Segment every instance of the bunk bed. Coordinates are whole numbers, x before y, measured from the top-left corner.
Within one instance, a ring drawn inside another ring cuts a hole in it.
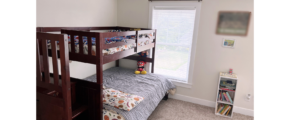
[[[37,118],[42,120],[47,119],[57,119],[57,116],[52,117],[52,113],[63,117],[59,117],[65,120],[78,119],[99,120],[103,119],[107,120],[107,118],[103,118],[104,110],[115,113],[120,114],[120,119],[133,120],[146,120],[150,115],[163,97],[167,99],[169,89],[176,88],[173,84],[165,78],[159,75],[154,75],[154,66],[156,35],[156,30],[152,29],[140,28],[141,29],[126,27],[36,27],[37,35],[37,96],[39,109]],[[107,90],[103,86],[138,95],[145,96],[144,101],[130,111],[126,111],[107,105],[103,105],[103,90]],[[74,78],[70,77],[69,70],[69,61],[77,61],[96,65],[96,74],[83,79]],[[134,75],[134,70],[127,69],[119,67],[119,59],[140,60],[151,63],[151,73],[144,75]],[[152,58],[147,58],[133,55],[148,49],[152,49]],[[116,60],[116,67],[103,71],[103,65]],[[52,58],[53,73],[49,73],[49,66],[48,57]],[[117,48],[117,52],[116,50],[107,51],[112,48]],[[50,112],[56,108],[59,112]],[[59,75],[58,68],[61,68],[61,75]],[[59,58],[61,65],[57,65]],[[60,31],[60,33],[50,33]],[[131,45],[128,49],[126,45]],[[45,103],[52,102],[48,104]]]

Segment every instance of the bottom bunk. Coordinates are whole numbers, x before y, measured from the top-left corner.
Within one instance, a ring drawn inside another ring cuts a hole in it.
[[[134,74],[135,70],[118,67],[114,67],[109,69],[108,69],[103,72],[103,85],[107,88],[111,88],[122,91],[126,93],[128,93],[144,97],[144,100],[141,102],[134,108],[130,111],[126,111],[122,109],[119,109],[109,105],[104,104],[103,106],[107,109],[113,110],[123,115],[126,120],[147,120],[147,119],[158,105],[160,101],[161,101],[168,90],[173,89],[175,88],[174,84],[170,81],[165,78],[165,77],[158,75],[149,73],[144,75],[138,75]],[[96,78],[96,74],[91,76],[84,79],[85,80],[95,82]]]
[[[133,104],[134,108],[128,111],[118,107],[125,107],[125,105],[118,106],[118,105],[114,106],[104,103],[103,106],[103,119],[106,120],[147,120],[148,118],[157,106],[162,99],[166,98],[168,91],[176,88],[173,83],[162,76],[150,73],[143,75],[138,75],[134,74],[135,70],[118,67],[114,67],[103,71],[103,86],[105,87],[103,90],[103,94],[104,96],[105,91],[109,89],[114,89],[123,93],[128,94],[140,96],[144,98],[142,102]],[[94,113],[96,111],[93,106],[97,106],[94,100],[98,97],[95,95],[97,91],[91,88],[85,87],[80,84],[76,84],[76,91],[76,101],[79,102],[84,103],[88,106],[88,110],[89,118],[93,119]],[[74,81],[83,82],[96,82],[96,75],[92,75],[84,79],[79,79],[71,78],[72,82]],[[112,98],[110,98],[103,97],[103,100],[108,100]],[[108,93],[113,95],[116,93]],[[112,99],[113,100],[117,99]]]

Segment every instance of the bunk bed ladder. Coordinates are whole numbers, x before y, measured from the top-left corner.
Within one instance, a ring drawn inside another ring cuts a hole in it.
[[[70,81],[68,47],[68,39],[67,35],[42,33],[38,32],[37,35],[37,39],[36,43],[37,53],[36,58],[37,56],[37,120],[71,120],[86,110],[88,108],[85,106],[81,106],[73,111],[72,110],[72,100],[71,95],[72,85]],[[52,61],[53,71],[53,81],[51,80],[49,70],[49,63],[48,56],[49,58],[48,45],[48,39],[50,42],[51,48],[50,52]],[[60,58],[60,66],[58,66],[58,58]],[[61,71],[61,78],[59,75],[59,67]],[[59,46],[59,50],[57,50],[57,46]],[[61,81],[61,87],[60,84],[60,79]]]

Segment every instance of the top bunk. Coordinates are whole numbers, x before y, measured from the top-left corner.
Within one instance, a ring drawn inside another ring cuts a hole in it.
[[[119,59],[123,59],[140,60],[148,62],[154,62],[154,52],[153,50],[153,58],[146,58],[133,55],[135,54],[152,48],[154,50],[156,41],[156,30],[154,29],[141,28],[119,27],[37,27],[37,32],[42,32],[54,34],[66,34],[67,36],[69,52],[69,60],[82,62],[86,63],[97,64],[105,64]],[[47,39],[45,44],[48,49],[48,55],[50,56],[52,55],[50,47],[53,44],[58,45],[58,42],[52,42]],[[39,44],[43,44],[42,41],[38,40]],[[40,52],[41,56],[42,54],[41,50]]]

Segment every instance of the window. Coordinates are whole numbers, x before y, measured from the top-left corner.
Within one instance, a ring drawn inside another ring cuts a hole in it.
[[[148,26],[154,29],[157,29],[157,37],[155,53],[155,58],[154,73],[164,75],[174,81],[185,83],[191,83],[191,77],[188,73],[193,72],[193,63],[195,50],[196,38],[197,33],[196,32],[197,27],[194,26],[197,24],[198,18],[199,7],[197,2],[154,2],[150,3],[150,14],[151,20]]]

